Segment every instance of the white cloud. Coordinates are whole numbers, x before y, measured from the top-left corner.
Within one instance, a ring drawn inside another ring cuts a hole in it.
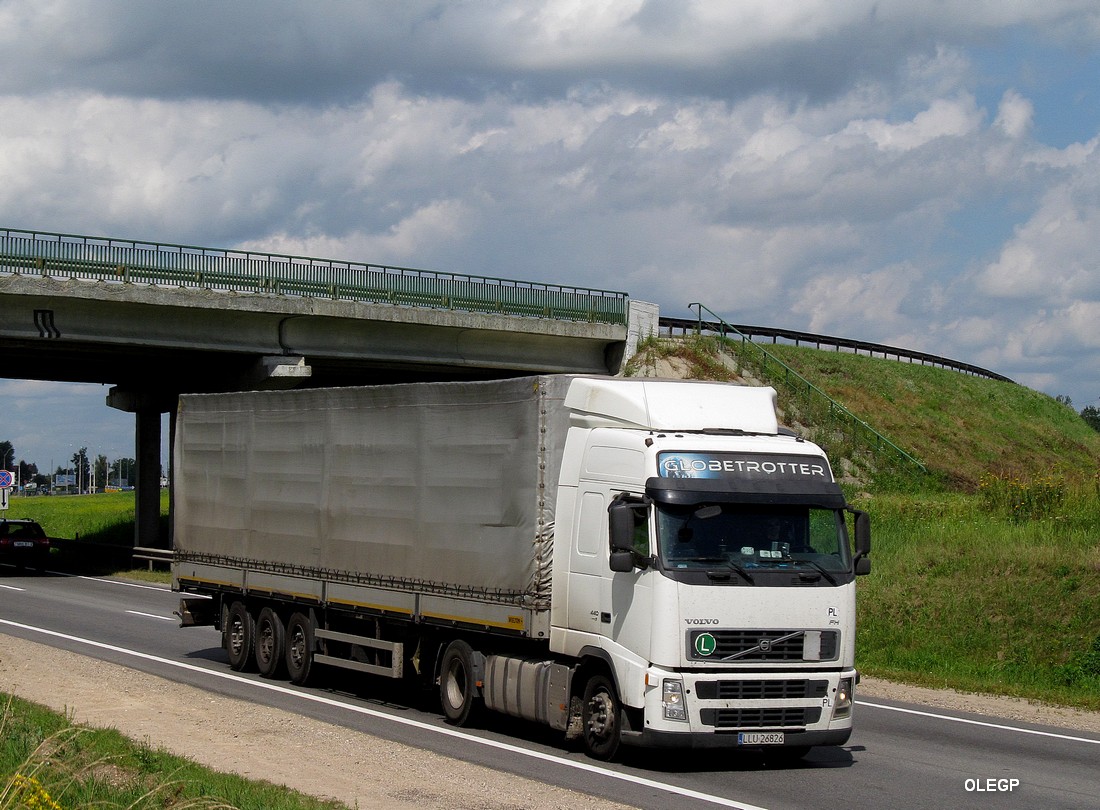
[[[936,99],[929,108],[918,113],[912,120],[897,124],[891,124],[882,120],[854,120],[843,133],[867,136],[881,150],[908,151],[919,148],[938,138],[950,137],[959,138],[975,133],[981,122],[981,114],[971,97],[957,99]]]
[[[1094,196],[1100,188],[1091,190],[1093,201],[1083,200],[1070,186],[1064,185],[1053,189],[1046,194],[1040,207],[1028,222],[1018,228],[1014,236],[1003,248],[998,258],[983,269],[977,280],[979,290],[990,296],[1013,299],[1029,299],[1041,305],[1065,306],[1083,298],[1100,300],[1100,256],[1095,250],[1096,235],[1100,230],[1100,201]]]
[[[1023,137],[1031,127],[1034,110],[1033,104],[1028,100],[1012,90],[1007,90],[1002,98],[994,124],[999,127],[1009,137],[1014,139]]]

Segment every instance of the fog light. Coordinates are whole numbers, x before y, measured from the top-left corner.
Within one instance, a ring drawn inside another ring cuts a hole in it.
[[[663,719],[671,720],[686,721],[687,717],[686,707],[684,701],[683,685],[680,681],[672,680],[664,680],[662,687]]]
[[[850,715],[853,703],[852,682],[852,678],[841,678],[835,695],[833,718],[841,718]]]

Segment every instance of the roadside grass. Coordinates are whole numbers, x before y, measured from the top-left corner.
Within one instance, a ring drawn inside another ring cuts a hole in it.
[[[1100,711],[1100,513],[1100,499],[1083,489],[1067,493],[1062,508],[1041,518],[1023,520],[1009,511],[985,507],[977,496],[959,493],[871,496],[859,505],[872,512],[874,542],[872,574],[859,581],[858,667],[868,675],[934,687],[1008,695]]]
[[[12,496],[8,513],[9,517],[33,519],[40,523],[49,537],[55,541],[51,554],[51,566],[64,570],[103,574],[108,573],[125,574],[130,578],[159,583],[168,583],[171,575],[165,570],[131,569],[132,555],[128,550],[134,546],[135,518],[135,493],[131,491],[76,495],[34,496]],[[169,498],[167,490],[162,490],[160,501],[162,533],[167,534]]]
[[[80,807],[115,808],[130,810],[238,808],[242,810],[335,810],[346,805],[312,798],[280,786],[213,771],[184,758],[127,739],[114,730],[96,729],[74,724],[69,718],[33,703],[0,694],[0,810],[57,810]]]
[[[51,538],[79,539],[83,541],[133,546],[135,513],[135,492],[129,491],[102,493],[89,495],[11,496],[8,515],[14,518],[29,518],[39,522]],[[162,520],[168,519],[168,490],[161,490],[161,510]]]

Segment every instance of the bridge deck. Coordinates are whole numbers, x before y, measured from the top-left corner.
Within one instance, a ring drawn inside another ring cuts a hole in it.
[[[79,278],[353,301],[617,325],[627,324],[627,293],[371,264],[270,254],[0,228],[0,272],[34,274],[46,277]]]

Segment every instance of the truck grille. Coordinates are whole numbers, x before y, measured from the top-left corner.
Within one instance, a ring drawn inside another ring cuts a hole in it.
[[[731,680],[698,682],[695,687],[696,695],[700,700],[769,700],[819,698],[826,696],[828,692],[828,680],[786,679],[784,680],[759,680],[741,681]]]
[[[787,630],[716,630],[693,630],[688,633],[687,646],[689,659],[697,661],[730,662],[828,661],[837,659],[839,643],[839,631]]]
[[[700,712],[701,722],[705,725],[727,730],[754,728],[803,728],[819,721],[821,714],[821,707],[810,708],[754,708],[732,709],[704,709]]]

